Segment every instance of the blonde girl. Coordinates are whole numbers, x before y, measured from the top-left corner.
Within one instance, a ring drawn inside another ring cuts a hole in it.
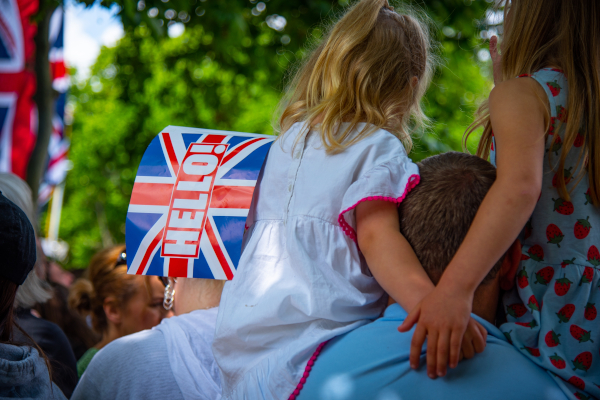
[[[429,83],[432,68],[429,38],[424,24],[415,17],[398,13],[384,0],[363,0],[354,5],[332,29],[308,59],[292,84],[280,122],[283,133],[271,149],[258,185],[248,223],[243,252],[235,279],[225,284],[212,351],[222,371],[223,399],[293,399],[298,395],[315,359],[327,340],[356,328],[379,316],[387,301],[384,290],[408,311],[434,287],[399,229],[397,206],[419,181],[418,168],[406,155],[411,143],[408,125],[411,116],[418,121],[424,118],[419,103]],[[483,335],[473,321],[471,328],[477,338],[477,351],[484,346]]]
[[[514,288],[503,298],[507,321],[501,328],[508,339],[527,357],[551,373],[571,399],[600,398],[600,321],[595,307],[600,306],[599,274],[600,256],[600,122],[600,2],[585,0],[514,0],[503,2],[505,6],[504,38],[500,57],[495,51],[496,38],[492,42],[492,53],[497,62],[499,79],[471,132],[481,125],[485,129],[477,153],[497,165],[497,179],[482,204],[467,236],[433,293],[426,297],[406,320],[405,329],[418,320],[413,342],[418,347],[426,335],[438,335],[438,347],[450,341],[453,348],[457,348],[469,313],[473,292],[485,275],[519,235],[523,248],[523,258]]]

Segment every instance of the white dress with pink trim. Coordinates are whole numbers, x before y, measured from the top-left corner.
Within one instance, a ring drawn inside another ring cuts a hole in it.
[[[356,244],[355,208],[361,201],[384,200],[400,203],[404,197],[419,181],[418,168],[408,157],[401,141],[387,131],[379,130],[339,154],[327,155],[321,144],[319,135],[313,131],[307,134],[303,124],[297,122],[272,146],[257,185],[248,221],[241,259],[234,279],[226,283],[221,300],[213,349],[216,360],[222,373],[223,399],[280,399],[295,398],[294,392],[301,389],[300,381],[311,357],[321,343],[365,324],[378,317],[385,305],[386,296],[371,274]]]

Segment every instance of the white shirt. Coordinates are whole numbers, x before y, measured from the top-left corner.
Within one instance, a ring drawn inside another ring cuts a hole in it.
[[[163,319],[159,325],[150,330],[146,330],[120,338],[110,343],[95,355],[80,380],[71,399],[117,400],[124,399],[218,400],[220,396],[220,378],[218,369],[212,355],[211,346],[218,309],[213,308],[206,310],[198,310],[167,319]]]
[[[303,124],[297,123],[272,146],[258,184],[249,217],[242,256],[234,279],[226,284],[222,297],[213,347],[213,352],[222,374],[223,399],[287,399],[300,380],[307,362],[319,343],[356,328],[378,317],[384,307],[384,292],[371,275],[354,239],[356,227],[354,209],[363,200],[384,199],[399,203],[418,180],[418,167],[408,158],[400,141],[387,131],[379,130],[339,154],[327,155],[316,132],[303,136]]]

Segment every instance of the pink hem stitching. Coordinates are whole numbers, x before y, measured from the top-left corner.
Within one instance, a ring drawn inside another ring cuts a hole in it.
[[[303,387],[306,382],[306,380],[310,374],[311,369],[323,348],[328,341],[326,341],[319,344],[319,345],[307,363],[303,376],[300,381],[293,393],[289,396],[288,400],[295,400],[299,394]]]
[[[365,201],[381,200],[393,202],[398,204],[402,202],[408,193],[418,184],[420,180],[420,176],[416,174],[412,174],[409,178],[403,194],[401,197],[397,198],[381,196],[370,196],[362,199],[352,206],[341,212],[338,217],[338,222],[340,226],[346,235],[350,237],[357,244],[357,239],[356,232],[347,222],[344,217],[345,213],[357,207],[361,203]]]

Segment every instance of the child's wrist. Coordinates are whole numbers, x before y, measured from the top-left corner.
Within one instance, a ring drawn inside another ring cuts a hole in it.
[[[476,289],[478,285],[474,282],[470,282],[462,277],[455,278],[451,276],[445,276],[448,274],[444,274],[438,283],[437,289],[448,293],[452,296],[457,296],[465,298],[473,298]]]

